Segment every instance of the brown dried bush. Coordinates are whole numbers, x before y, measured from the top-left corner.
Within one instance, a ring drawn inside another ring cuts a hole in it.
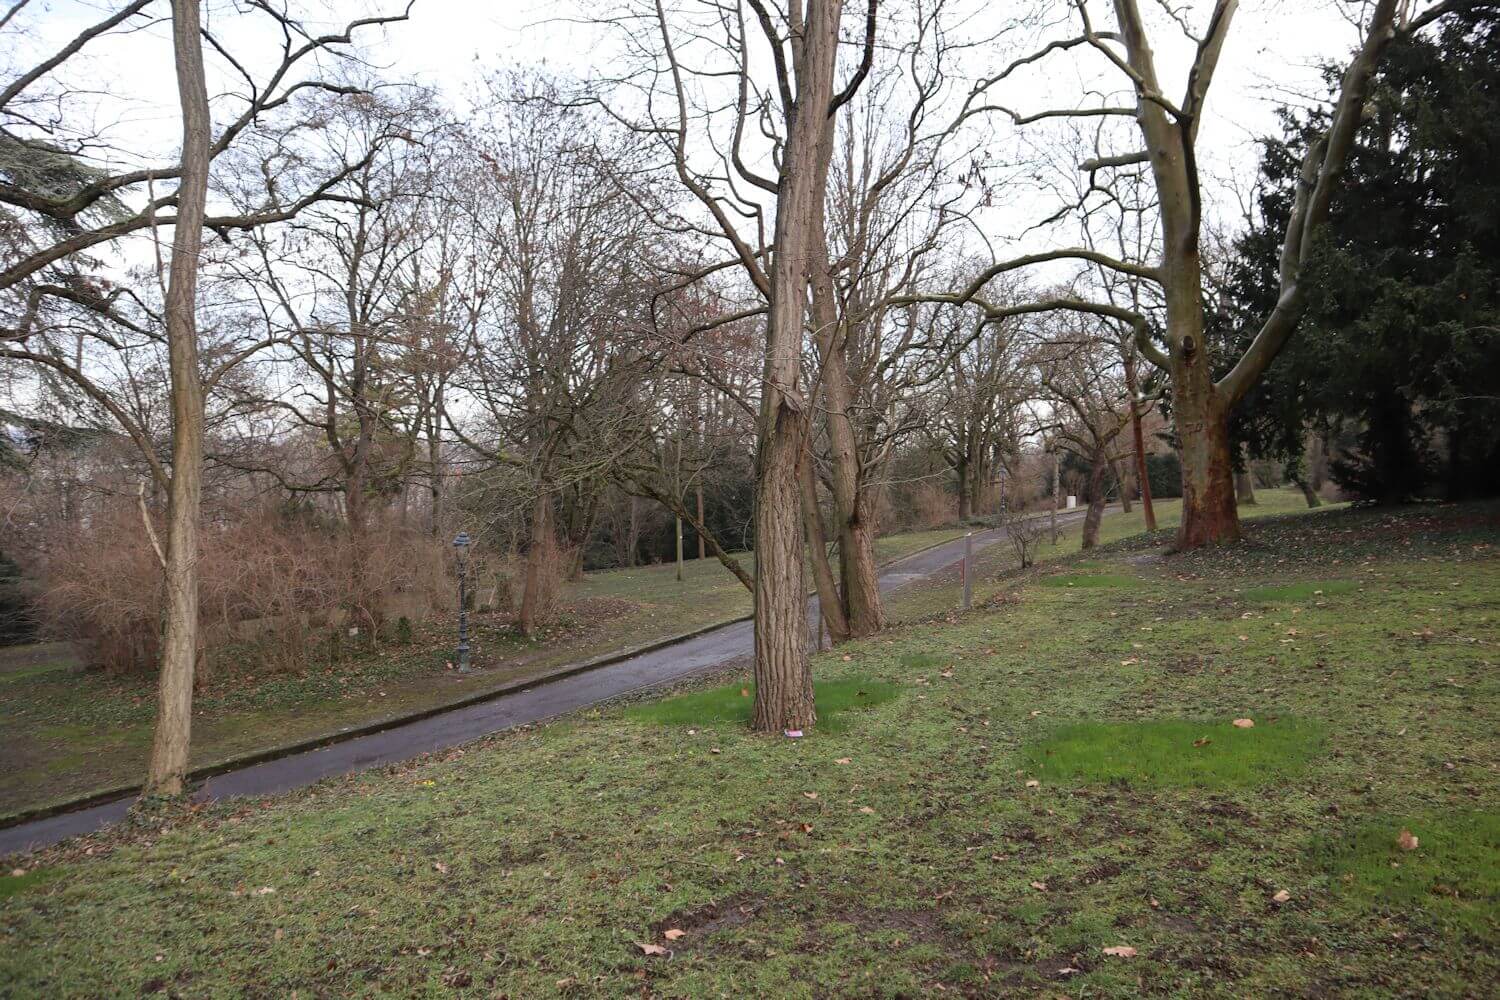
[[[390,525],[373,526],[356,542],[335,527],[289,519],[275,512],[259,512],[241,520],[206,524],[200,541],[200,683],[225,670],[300,670],[313,658],[319,639],[354,626],[364,642],[375,642],[386,617],[418,620],[452,603],[447,547],[424,534]],[[117,672],[147,671],[155,668],[163,593],[160,567],[135,509],[123,504],[95,520],[47,560],[41,600],[49,633],[73,641],[88,664]]]

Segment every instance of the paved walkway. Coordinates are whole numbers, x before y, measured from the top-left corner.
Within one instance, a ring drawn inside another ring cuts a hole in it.
[[[669,683],[749,655],[753,649],[752,622],[731,624],[670,646],[556,681],[539,680],[534,687],[390,729],[232,771],[206,780],[193,796],[202,801],[238,796],[263,796],[306,786],[324,778],[397,762],[462,744],[503,730],[547,719],[633,691]],[[0,829],[0,854],[43,847],[114,823],[125,815],[134,798],[127,797],[102,804]],[[960,538],[890,564],[879,576],[882,593],[940,572],[962,561],[964,541]],[[973,540],[975,552],[1005,538],[1003,528],[975,532]],[[1082,509],[1059,516],[1060,524],[1081,520]],[[809,600],[809,622],[816,621],[817,601]]]

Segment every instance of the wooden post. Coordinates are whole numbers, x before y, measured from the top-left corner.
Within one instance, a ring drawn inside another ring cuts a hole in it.
[[[963,606],[965,610],[970,610],[972,603],[972,578],[973,574],[972,559],[972,531],[965,534],[965,541],[963,565]]]
[[[676,578],[678,582],[682,582],[684,578],[683,565],[684,558],[683,537],[683,524],[681,516],[675,516],[676,544]]]

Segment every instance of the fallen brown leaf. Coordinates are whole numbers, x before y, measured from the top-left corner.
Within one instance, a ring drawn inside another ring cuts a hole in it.
[[[1238,718],[1233,721],[1232,725],[1235,727],[1244,729],[1253,728],[1255,723],[1252,719],[1246,718]]]
[[[669,954],[668,949],[662,946],[650,943],[642,942],[635,942],[637,947],[641,950],[642,954],[646,956],[663,957]]]
[[[1133,947],[1129,946],[1112,946],[1103,948],[1103,953],[1108,956],[1127,958],[1137,957],[1137,950]]]
[[[1419,845],[1419,840],[1408,828],[1402,828],[1396,840],[1397,846],[1404,851],[1411,851],[1416,849]]]
[[[687,932],[677,928],[666,929],[663,935],[668,941],[675,941],[685,936]]]

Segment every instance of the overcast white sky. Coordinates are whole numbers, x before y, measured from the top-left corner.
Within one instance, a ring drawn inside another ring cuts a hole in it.
[[[375,61],[394,75],[440,87],[457,105],[482,71],[542,62],[552,69],[586,76],[608,57],[609,48],[594,28],[566,22],[602,5],[580,0],[540,3],[529,0],[418,0],[410,21],[384,29],[371,49]],[[1252,178],[1257,158],[1254,138],[1276,130],[1273,109],[1289,95],[1321,92],[1315,68],[1320,61],[1345,59],[1357,34],[1334,0],[1245,0],[1222,59],[1199,140],[1209,178]],[[149,150],[155,163],[171,160],[178,142],[178,121],[170,39],[166,24],[158,23],[128,36],[92,43],[80,78],[99,92],[76,100],[89,102],[100,122],[124,122],[112,132],[127,159]],[[1054,105],[1049,89],[1076,96],[1085,78],[1074,55],[1061,55],[1007,89],[1005,102],[1025,111]],[[56,46],[115,5],[97,0],[44,0],[29,12],[40,47]],[[1169,94],[1180,94],[1192,48],[1173,29],[1154,32],[1163,83]],[[304,6],[320,13],[308,23],[333,25],[361,12],[395,9],[401,0],[313,0]],[[973,0],[977,27],[992,19],[996,24],[1040,0]],[[1038,198],[1021,193],[1005,215],[990,215],[1000,230],[1051,211]],[[249,19],[235,14],[230,0],[207,0],[206,19],[212,26],[243,25]],[[1182,8],[1190,24],[1201,30],[1211,3],[1191,0]],[[1108,20],[1107,4],[1096,1],[1090,7],[1101,22]],[[243,34],[225,33],[235,46],[256,44]],[[1220,217],[1236,215],[1221,189]],[[13,51],[5,62],[24,60],[26,52]],[[989,234],[999,245],[1007,242],[1007,232]],[[1049,0],[1061,16],[1064,0]],[[1160,19],[1158,9],[1148,1],[1143,5]],[[167,11],[165,1],[155,7],[159,16]],[[210,85],[228,86],[227,76]]]

